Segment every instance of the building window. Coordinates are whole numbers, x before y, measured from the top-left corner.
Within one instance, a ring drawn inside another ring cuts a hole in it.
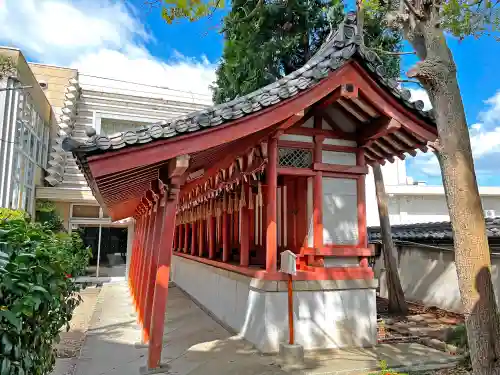
[[[74,218],[99,218],[100,216],[100,207],[98,206],[86,205],[78,205],[74,204],[76,205],[72,205],[72,210],[71,217]]]
[[[138,117],[124,114],[104,113],[94,112],[94,127],[97,133],[103,135],[110,135],[135,129],[161,121],[159,119]]]
[[[30,213],[33,211],[34,194],[37,174],[36,170],[37,166],[45,168],[48,154],[49,128],[45,123],[37,111],[30,94],[22,91],[16,92],[17,100],[17,115],[14,120],[15,132],[13,133],[12,148],[12,173],[10,187],[10,195],[9,202],[11,208],[24,210]]]

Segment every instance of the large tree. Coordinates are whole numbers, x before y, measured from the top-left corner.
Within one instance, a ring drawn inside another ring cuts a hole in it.
[[[418,80],[428,92],[435,113],[439,139],[430,145],[439,161],[454,238],[455,260],[473,370],[474,374],[480,375],[500,374],[500,325],[491,276],[491,262],[483,212],[476,179],[466,118],[457,78],[457,69],[445,36],[445,31],[461,38],[499,32],[500,16],[497,7],[499,0],[394,0],[383,3],[378,0],[368,4],[367,11],[386,12],[389,25],[403,31],[405,39],[411,44],[420,61],[408,71],[407,75]]]
[[[259,0],[235,0],[229,13],[224,19],[223,29],[225,42],[222,60],[218,68],[213,98],[217,104],[251,92],[284,76],[303,66],[307,61],[319,48],[331,30],[335,30],[344,17],[344,3],[340,0],[292,0],[275,2]],[[399,32],[391,31],[384,27],[384,20],[381,14],[371,14],[365,20],[365,42],[366,46],[382,53],[386,68],[391,76],[400,77],[399,57],[384,51],[399,51],[401,47],[401,37]]]

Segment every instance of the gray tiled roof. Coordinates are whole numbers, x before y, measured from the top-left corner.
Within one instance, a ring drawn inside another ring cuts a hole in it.
[[[453,236],[450,222],[434,222],[432,223],[425,223],[401,225],[393,225],[391,228],[393,239],[403,241],[426,241],[430,242],[449,241],[453,240]],[[500,217],[496,218],[485,218],[487,234],[489,239],[500,238]],[[377,242],[381,240],[380,227],[369,227],[368,231],[369,242]]]
[[[179,118],[108,136],[103,136],[90,133],[89,138],[85,143],[80,143],[70,138],[65,139],[63,144],[66,150],[72,151],[76,154],[92,154],[151,142],[157,139],[167,138],[219,125],[251,114],[295,96],[301,92],[317,84],[331,72],[338,69],[351,59],[358,61],[370,72],[375,79],[407,107],[428,121],[433,122],[434,118],[432,111],[423,111],[424,103],[419,100],[411,102],[411,91],[404,89],[400,89],[397,81],[387,77],[381,59],[372,51],[360,46],[361,36],[357,33],[356,14],[351,12],[346,17],[339,27],[323,45],[320,49],[303,67],[273,83],[251,93],[228,102],[204,109]]]

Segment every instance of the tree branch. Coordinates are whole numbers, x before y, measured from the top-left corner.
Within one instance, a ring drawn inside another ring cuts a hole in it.
[[[436,141],[432,142],[427,142],[427,146],[433,153],[437,155],[442,151],[442,147],[438,138]]]
[[[419,20],[423,20],[424,18],[424,17],[413,5],[410,0],[404,0],[405,5],[406,5],[413,15]]]

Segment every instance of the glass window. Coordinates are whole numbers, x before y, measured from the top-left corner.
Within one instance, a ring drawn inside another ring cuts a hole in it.
[[[24,208],[27,212],[31,213],[32,197],[32,191],[30,188],[26,188],[24,198]]]
[[[37,134],[39,138],[41,138],[43,137],[44,129],[44,124],[42,119],[37,113]]]
[[[26,162],[27,166],[26,171],[27,172],[26,175],[25,184],[31,186],[35,185],[34,184],[34,163],[28,160]]]
[[[23,150],[24,151],[28,154],[29,154],[30,142],[31,131],[30,131],[29,127],[26,126],[26,123],[24,123],[23,128],[23,143],[22,141],[23,148],[22,146]]]
[[[20,184],[18,180],[14,180],[13,182],[12,189],[12,195],[10,201],[10,208],[11,206],[14,210],[15,209],[18,207],[18,202],[20,191]]]
[[[37,140],[37,144],[36,159],[35,159],[38,164],[43,165],[42,160],[42,144],[41,140]]]
[[[136,121],[116,119],[101,118],[101,127],[100,134],[110,135],[115,133],[122,132],[140,127],[145,125],[145,123],[138,122]]]
[[[20,190],[17,199],[17,209],[25,210],[25,206],[23,204],[25,203],[24,199],[23,199],[25,195],[23,189],[23,185],[20,185]]]
[[[18,180],[20,179],[21,167],[21,159],[18,151],[16,150],[14,150],[13,159],[13,173],[14,179]]]
[[[37,138],[33,135],[35,134],[31,134],[30,141],[30,151],[29,155],[30,155],[32,159],[36,160]]]
[[[72,213],[72,217],[75,218],[99,218],[100,211],[100,207],[98,206],[84,205],[73,205]]]
[[[15,138],[14,140],[15,144],[19,145],[21,141],[22,137],[22,133],[23,125],[22,121],[18,119],[16,122],[16,127]]]

